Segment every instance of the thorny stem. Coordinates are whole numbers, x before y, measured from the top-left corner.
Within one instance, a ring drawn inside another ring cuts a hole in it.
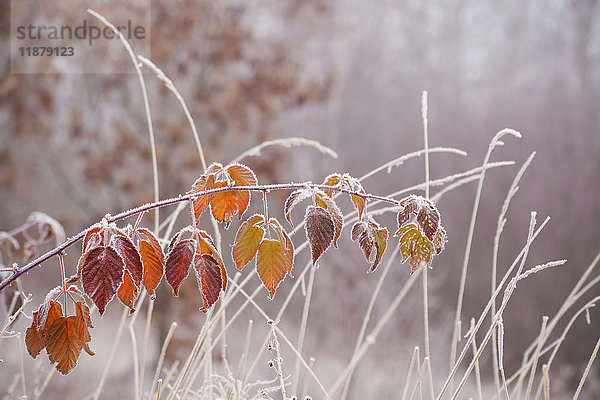
[[[223,187],[200,192],[186,194],[156,202],[146,204],[120,213],[114,216],[107,215],[105,219],[108,224],[114,223],[137,214],[158,208],[176,204],[185,201],[192,200],[199,196],[231,191],[260,191],[264,192],[272,190],[292,190],[309,187],[309,188],[326,189],[358,196],[364,199],[371,199],[385,202],[396,205],[400,205],[400,201],[392,198],[369,194],[356,192],[348,189],[319,184],[308,183],[273,184],[269,185],[241,186]],[[14,272],[11,276],[0,282],[0,292],[22,275],[65,250],[84,237],[89,227],[69,239],[59,246],[51,250]]]

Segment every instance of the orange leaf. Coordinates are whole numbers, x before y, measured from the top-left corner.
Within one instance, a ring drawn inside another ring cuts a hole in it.
[[[164,263],[162,251],[160,247],[156,248],[153,244],[145,240],[139,240],[139,249],[143,267],[142,282],[150,296],[153,296],[156,288],[162,279],[164,267]]]
[[[134,304],[140,293],[140,285],[135,283],[131,277],[129,272],[126,272],[123,277],[123,281],[118,290],[117,294],[122,303],[126,306],[130,308],[130,314],[135,311]]]
[[[203,297],[203,304],[201,311],[205,312],[218,300],[220,293],[224,289],[222,277],[222,266],[214,258],[209,255],[202,255],[198,260],[195,266],[195,270],[198,282],[198,285]]]
[[[179,288],[183,280],[188,276],[192,263],[196,249],[196,245],[195,240],[187,239],[181,241],[173,246],[167,257],[165,264],[165,273],[166,279],[173,291],[173,296],[177,297],[178,295]]]
[[[339,186],[341,181],[342,181],[342,176],[338,173],[333,173],[335,174],[331,174],[324,179],[323,185],[331,186],[334,187]],[[323,189],[323,190],[330,198],[333,194],[333,190],[327,189]]]
[[[286,250],[279,241],[266,239],[260,243],[257,256],[256,264],[259,277],[269,292],[269,297],[271,300],[274,296],[277,288],[287,273],[291,271],[292,266],[289,262],[289,258],[285,256]]]
[[[84,320],[76,316],[71,316],[67,317],[60,317],[55,320],[49,330],[49,335],[46,348],[48,353],[49,359],[52,364],[56,363],[57,370],[63,374],[68,374],[76,365],[79,357],[84,346],[84,340],[86,328]]]
[[[321,207],[309,206],[306,211],[305,220],[305,230],[311,249],[313,265],[316,265],[317,261],[332,243],[335,235],[335,225],[329,213]]]
[[[225,222],[226,229],[228,227],[231,221],[231,216],[238,211],[238,197],[236,191],[231,190],[213,194],[210,204],[213,217],[220,222]],[[227,182],[217,182],[214,188],[222,188],[228,186]]]
[[[193,184],[192,188],[191,193],[197,193],[206,191],[214,189],[215,179],[215,175],[203,175]],[[207,195],[202,195],[195,198],[192,202],[193,205],[195,218],[199,218],[202,213],[207,209],[211,201],[213,194],[209,194]]]
[[[42,304],[37,311],[33,313],[33,320],[31,326],[26,331],[26,335],[25,340],[27,349],[30,355],[34,358],[45,348],[48,337],[49,328],[56,319],[62,316],[62,308],[59,302],[54,301],[50,301]]]
[[[88,328],[93,328],[90,315],[90,311],[87,305],[83,302],[75,302],[76,310],[76,316],[84,321],[83,349],[91,356],[95,356],[94,352],[89,348],[88,344],[91,340],[91,336]]]
[[[256,214],[247,219],[240,227],[238,230],[232,250],[232,256],[237,268],[240,270],[252,260],[256,254],[260,243],[266,230],[261,227],[257,227],[255,224],[264,223],[264,216]]]
[[[232,164],[226,167],[226,170],[234,181],[236,186],[254,186],[258,183],[255,173],[248,167],[241,164]],[[238,205],[238,218],[241,219],[249,204],[250,198],[250,191],[237,191]]]
[[[97,307],[100,314],[104,313],[106,305],[112,300],[123,280],[124,266],[123,260],[112,247],[104,246],[98,246],[89,251],[85,257],[82,257],[82,263],[80,267],[84,292],[90,297]]]

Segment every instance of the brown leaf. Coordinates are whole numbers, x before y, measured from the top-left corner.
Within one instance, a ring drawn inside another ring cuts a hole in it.
[[[94,356],[95,354],[89,347],[88,343],[91,341],[91,336],[88,329],[93,327],[90,315],[90,311],[87,305],[83,302],[76,302],[75,304],[77,317],[84,321],[83,347],[90,356]]]
[[[337,241],[340,237],[343,226],[343,215],[341,211],[337,205],[334,200],[326,196],[322,196],[318,190],[315,194],[318,201],[317,203],[320,207],[325,209],[329,214],[334,224],[334,235],[333,244],[336,249],[337,247]]]
[[[260,243],[264,235],[265,231],[262,227],[257,227],[256,225],[264,222],[264,216],[256,214],[249,218],[243,223],[239,227],[232,250],[232,255],[233,259],[236,264],[237,269],[241,270],[253,259],[257,252]]]
[[[274,296],[277,288],[287,273],[291,271],[292,266],[289,262],[289,258],[285,256],[286,250],[279,241],[266,239],[260,243],[258,251],[256,264],[259,277],[269,292],[269,297],[271,300]]]
[[[413,194],[402,201],[402,207],[397,215],[398,223],[398,227],[401,228],[410,218],[410,214],[415,214],[418,210],[418,204],[417,199]]]
[[[83,263],[80,267],[84,292],[90,297],[97,307],[100,314],[104,313],[106,305],[112,300],[123,280],[124,266],[123,260],[113,248],[108,246],[98,246],[89,251],[83,259]]]
[[[91,248],[95,247],[100,244],[102,240],[102,236],[104,233],[104,229],[99,225],[94,225],[86,231],[85,237],[82,242],[82,253],[88,252]]]
[[[311,249],[313,265],[316,265],[316,262],[332,243],[335,235],[335,225],[329,213],[321,207],[309,206],[306,211],[305,220],[305,230]]]
[[[205,312],[218,300],[220,293],[224,289],[222,277],[222,266],[214,258],[209,255],[201,255],[195,265],[195,270],[198,282],[198,285],[203,297],[203,304],[201,311]]]
[[[76,316],[71,316],[67,317],[60,317],[55,320],[49,330],[49,335],[46,347],[49,359],[52,364],[56,363],[57,370],[63,374],[68,374],[76,365],[84,345],[84,341],[86,328],[84,320]]]
[[[62,306],[57,301],[51,301],[42,304],[37,311],[33,313],[33,320],[31,326],[26,331],[25,343],[29,353],[34,359],[45,348],[48,337],[49,329],[53,322],[58,318],[62,316]]]
[[[287,221],[293,226],[293,223],[291,217],[291,213],[294,207],[303,200],[313,195],[315,193],[311,189],[305,188],[301,188],[303,189],[298,189],[292,192],[287,198],[284,205],[284,215]]]
[[[128,271],[136,285],[139,286],[142,280],[142,262],[138,251],[132,241],[127,236],[121,235],[113,235],[111,239],[111,245],[121,257],[124,261],[125,269]]]
[[[368,272],[370,273],[374,271],[380,263],[387,246],[388,232],[387,228],[381,228],[378,224],[372,225],[372,235],[374,244],[376,251],[375,259],[371,267]]]
[[[426,201],[424,206],[422,207],[417,216],[417,222],[423,231],[426,237],[431,241],[432,241],[438,229],[439,225],[440,216],[438,211],[433,205]]]
[[[194,240],[190,239],[185,239],[174,245],[167,257],[165,264],[165,273],[166,279],[173,291],[173,296],[177,297],[178,295],[179,288],[182,282],[189,274],[196,249],[196,244]]]

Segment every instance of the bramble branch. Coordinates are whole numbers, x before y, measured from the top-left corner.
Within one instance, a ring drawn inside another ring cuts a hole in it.
[[[344,188],[307,182],[305,183],[296,183],[264,185],[244,186],[232,186],[213,189],[200,192],[190,193],[173,198],[166,199],[161,201],[150,203],[125,211],[113,216],[107,215],[104,220],[109,224],[119,221],[134,215],[158,208],[176,204],[185,201],[192,200],[200,196],[209,195],[229,191],[259,191],[265,193],[272,190],[294,190],[303,188],[322,189],[331,190],[357,196],[363,199],[377,200],[396,205],[400,205],[400,201],[390,198],[371,194],[361,193]],[[47,252],[23,267],[14,270],[12,275],[0,282],[0,292],[22,275],[30,271],[51,258],[63,252],[72,245],[84,237],[89,227],[68,239],[61,245]]]

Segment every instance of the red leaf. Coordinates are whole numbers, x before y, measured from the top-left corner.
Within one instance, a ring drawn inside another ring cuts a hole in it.
[[[269,297],[271,300],[274,296],[277,288],[287,273],[291,271],[292,266],[289,262],[289,258],[286,255],[286,250],[279,241],[266,239],[260,243],[258,251],[256,264],[259,277],[269,292]]]
[[[199,287],[203,297],[203,304],[201,311],[206,312],[218,299],[221,291],[224,290],[222,276],[222,266],[214,258],[209,255],[202,255],[198,260],[195,266],[195,270]]]
[[[60,317],[55,320],[49,330],[49,335],[46,348],[48,353],[49,359],[52,364],[56,363],[57,370],[63,374],[68,374],[76,365],[84,345],[84,341],[86,328],[84,320],[76,316],[70,316],[68,317]]]
[[[309,206],[306,211],[305,220],[306,221],[305,228],[307,238],[308,238],[311,249],[313,265],[316,265],[316,262],[332,243],[334,239],[335,231],[335,225],[329,213],[321,207]]]
[[[303,189],[298,189],[292,192],[288,197],[285,202],[284,207],[284,215],[287,221],[293,226],[291,216],[291,212],[295,206],[303,200],[313,195],[314,194],[313,190],[306,188],[301,188]]]
[[[123,260],[112,247],[104,246],[99,246],[89,251],[85,257],[82,257],[82,263],[79,268],[81,271],[83,288],[85,293],[90,297],[97,307],[101,315],[104,313],[106,305],[112,300],[123,280],[124,266]]]
[[[427,200],[424,206],[422,207],[417,216],[417,222],[422,229],[426,237],[431,241],[433,240],[434,236],[438,229],[440,217],[438,210],[431,204]]]
[[[239,227],[232,250],[232,257],[236,265],[237,269],[242,270],[244,266],[248,264],[253,259],[257,252],[260,243],[264,235],[265,231],[262,227],[257,227],[256,225],[264,222],[264,216],[262,215],[255,214],[243,223]]]
[[[139,254],[132,241],[127,236],[119,235],[113,235],[111,239],[111,245],[122,258],[124,261],[125,269],[130,273],[131,277],[137,286],[139,286],[142,280],[142,262]]]
[[[178,295],[179,288],[183,280],[188,276],[192,263],[196,249],[196,244],[194,240],[186,239],[187,240],[182,240],[174,246],[168,255],[165,264],[165,273],[166,279],[173,291],[173,296],[177,297]]]

